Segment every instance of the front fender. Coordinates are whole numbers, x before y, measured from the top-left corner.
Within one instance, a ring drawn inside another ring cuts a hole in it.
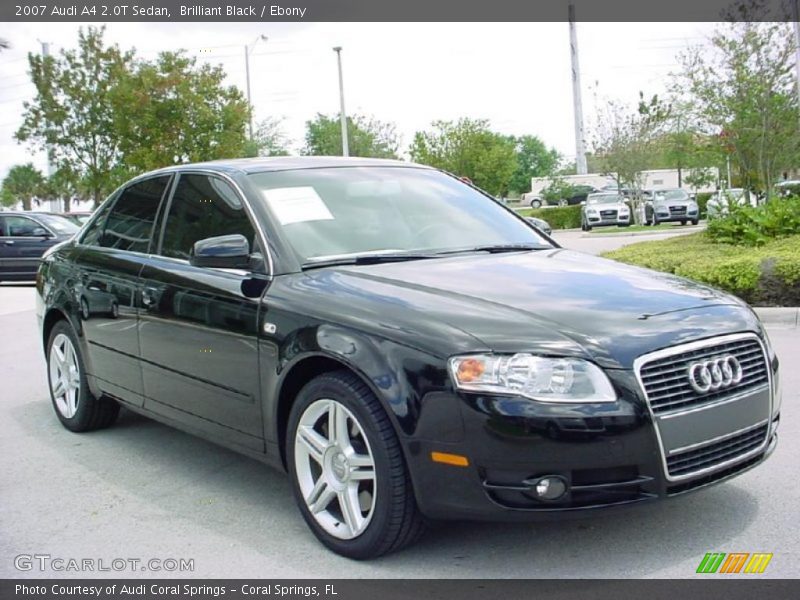
[[[276,441],[280,438],[281,405],[281,391],[288,379],[306,361],[322,358],[335,361],[362,378],[379,400],[400,436],[411,437],[417,434],[426,395],[453,391],[444,361],[416,349],[337,325],[322,323],[295,331],[277,344],[266,349],[275,361],[276,369],[264,369],[268,374],[261,379],[264,386],[265,414],[270,418],[266,433],[269,440]]]

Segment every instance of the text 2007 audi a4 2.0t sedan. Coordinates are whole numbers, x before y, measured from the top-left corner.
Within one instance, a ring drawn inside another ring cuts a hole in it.
[[[753,310],[734,297],[690,281],[564,250],[526,221],[468,184],[432,168],[394,161],[323,158],[280,158],[224,161],[167,168],[138,177],[114,192],[77,236],[48,252],[38,272],[38,309],[53,405],[63,425],[74,432],[112,425],[122,406],[287,469],[301,514],[319,540],[337,553],[363,559],[398,549],[419,537],[425,519],[525,520],[634,504],[677,495],[732,477],[762,462],[776,447],[780,403],[778,360]]]

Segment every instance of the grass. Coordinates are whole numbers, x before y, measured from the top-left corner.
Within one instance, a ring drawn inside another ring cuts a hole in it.
[[[664,223],[655,226],[633,225],[626,227],[607,226],[599,228],[594,228],[591,233],[603,234],[616,233],[643,232],[648,232],[679,231],[685,227],[677,223]],[[686,227],[690,227],[689,223]]]

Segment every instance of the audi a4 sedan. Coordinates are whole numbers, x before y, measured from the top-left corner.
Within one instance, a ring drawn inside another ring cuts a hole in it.
[[[761,463],[776,447],[780,405],[778,360],[755,313],[741,300],[698,283],[562,249],[521,217],[455,177],[427,167],[396,161],[328,158],[273,158],[223,161],[166,168],[137,177],[110,195],[76,237],[53,248],[44,258],[37,277],[37,309],[54,412],[67,429],[78,433],[111,425],[123,407],[216,442],[287,471],[300,512],[315,536],[330,549],[351,558],[370,559],[414,542],[430,519],[523,521],[605,510],[680,495],[733,477]]]

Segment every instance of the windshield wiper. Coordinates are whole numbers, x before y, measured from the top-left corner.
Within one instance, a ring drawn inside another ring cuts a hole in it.
[[[304,270],[334,266],[349,265],[366,265],[395,262],[399,262],[437,258],[437,254],[405,253],[380,253],[376,254],[367,254],[351,256],[344,256],[319,259],[315,260],[313,259],[302,264],[301,267]]]
[[[501,253],[510,252],[520,252],[538,250],[544,250],[553,249],[553,247],[548,245],[521,243],[515,244],[495,244],[483,245],[453,250],[445,251],[439,254],[448,254],[478,252]]]

